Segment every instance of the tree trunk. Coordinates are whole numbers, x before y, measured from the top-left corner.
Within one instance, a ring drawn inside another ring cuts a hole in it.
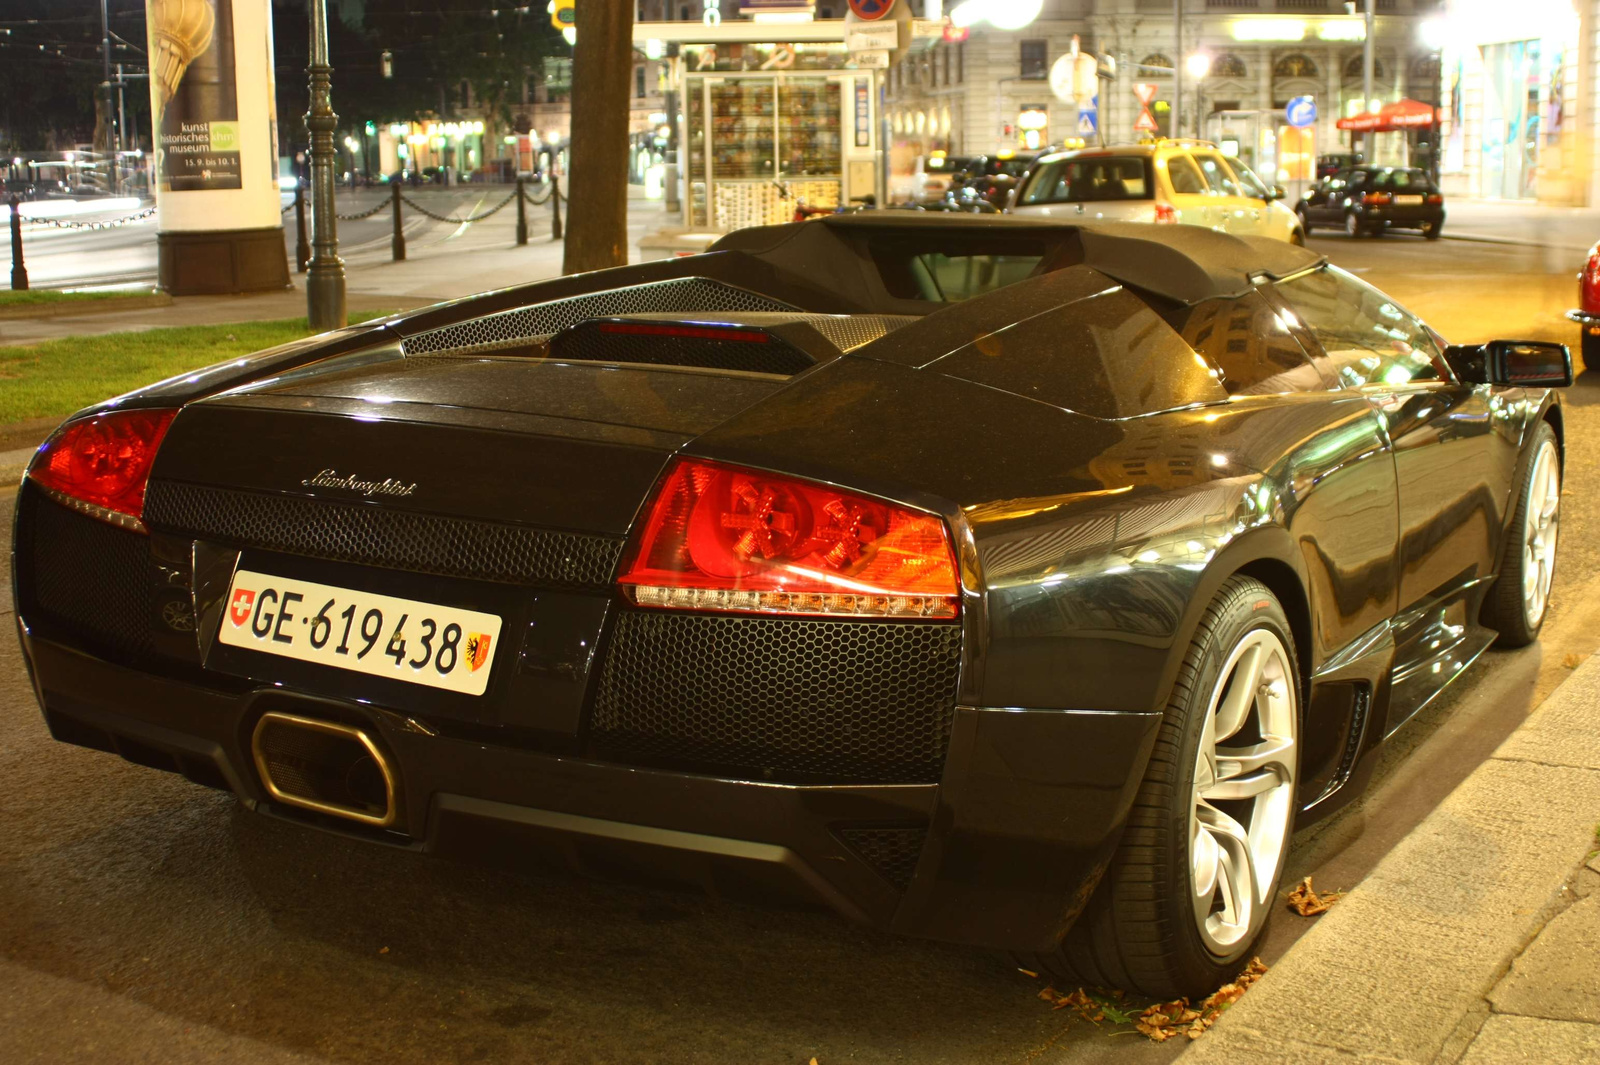
[[[633,65],[632,27],[634,0],[586,0],[576,5],[576,40],[572,65],[570,171],[565,191],[568,206],[563,272],[569,274],[627,264],[627,215],[628,128],[630,117],[629,91]]]

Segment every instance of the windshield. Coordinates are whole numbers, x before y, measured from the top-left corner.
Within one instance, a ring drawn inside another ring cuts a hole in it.
[[[945,303],[962,301],[1030,278],[1051,247],[1034,235],[997,235],[974,239],[942,237],[937,247],[930,247],[927,241],[896,237],[875,238],[868,246],[887,290],[896,298]]]
[[[1021,204],[1071,203],[1151,199],[1150,158],[1143,156],[1096,156],[1064,158],[1041,164],[1019,200]]]

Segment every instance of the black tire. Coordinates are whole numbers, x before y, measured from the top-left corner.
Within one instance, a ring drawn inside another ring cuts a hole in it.
[[[1582,372],[1592,370],[1600,370],[1600,335],[1591,335],[1588,325],[1580,326],[1580,342],[1579,347],[1580,357],[1583,364]]]
[[[1437,240],[1441,238],[1442,234],[1442,224],[1431,222],[1425,223],[1422,229],[1422,235],[1428,240]]]
[[[1481,615],[1484,624],[1499,633],[1495,646],[1507,649],[1523,647],[1536,640],[1548,611],[1547,597],[1537,618],[1530,618],[1524,595],[1524,582],[1529,566],[1523,547],[1530,496],[1541,450],[1546,446],[1555,449],[1557,484],[1561,474],[1555,434],[1549,423],[1541,421],[1533,432],[1528,454],[1529,460],[1521,478],[1511,523],[1505,535],[1496,580],[1487,595]]]
[[[1359,219],[1355,212],[1351,211],[1346,213],[1344,224],[1344,230],[1347,236],[1352,239],[1359,238],[1364,232]]]
[[[1313,227],[1309,220],[1307,211],[1300,209],[1296,213],[1299,219],[1302,235],[1309,236],[1313,231]]]
[[[1285,649],[1298,718],[1301,690],[1290,626],[1279,600],[1262,582],[1236,575],[1225,583],[1203,616],[1180,668],[1148,766],[1114,857],[1090,901],[1055,952],[1017,956],[1023,966],[1077,984],[1121,988],[1159,998],[1202,997],[1232,978],[1252,959],[1277,899],[1292,823],[1286,829],[1267,900],[1252,920],[1252,930],[1225,956],[1214,955],[1201,938],[1192,901],[1189,828],[1199,745],[1220,671],[1242,639],[1259,628],[1270,629]],[[1297,809],[1297,800],[1291,795],[1290,810]]]
[[[1289,237],[1289,243],[1294,246],[1305,247],[1305,236],[1303,230],[1297,229],[1292,231]]]

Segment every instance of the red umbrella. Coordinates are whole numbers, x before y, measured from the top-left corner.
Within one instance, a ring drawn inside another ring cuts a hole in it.
[[[1380,111],[1339,119],[1336,123],[1337,128],[1361,132],[1385,132],[1422,127],[1430,127],[1438,124],[1440,111],[1431,105],[1410,99],[1403,99],[1397,102],[1384,105]]]

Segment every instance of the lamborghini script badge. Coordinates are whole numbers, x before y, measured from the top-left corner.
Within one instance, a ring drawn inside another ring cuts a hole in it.
[[[363,479],[359,475],[338,473],[335,469],[326,468],[309,478],[303,479],[300,483],[307,487],[344,489],[358,492],[365,496],[383,495],[404,497],[412,494],[417,486],[414,482],[409,484],[393,478],[387,478],[380,481]]]

